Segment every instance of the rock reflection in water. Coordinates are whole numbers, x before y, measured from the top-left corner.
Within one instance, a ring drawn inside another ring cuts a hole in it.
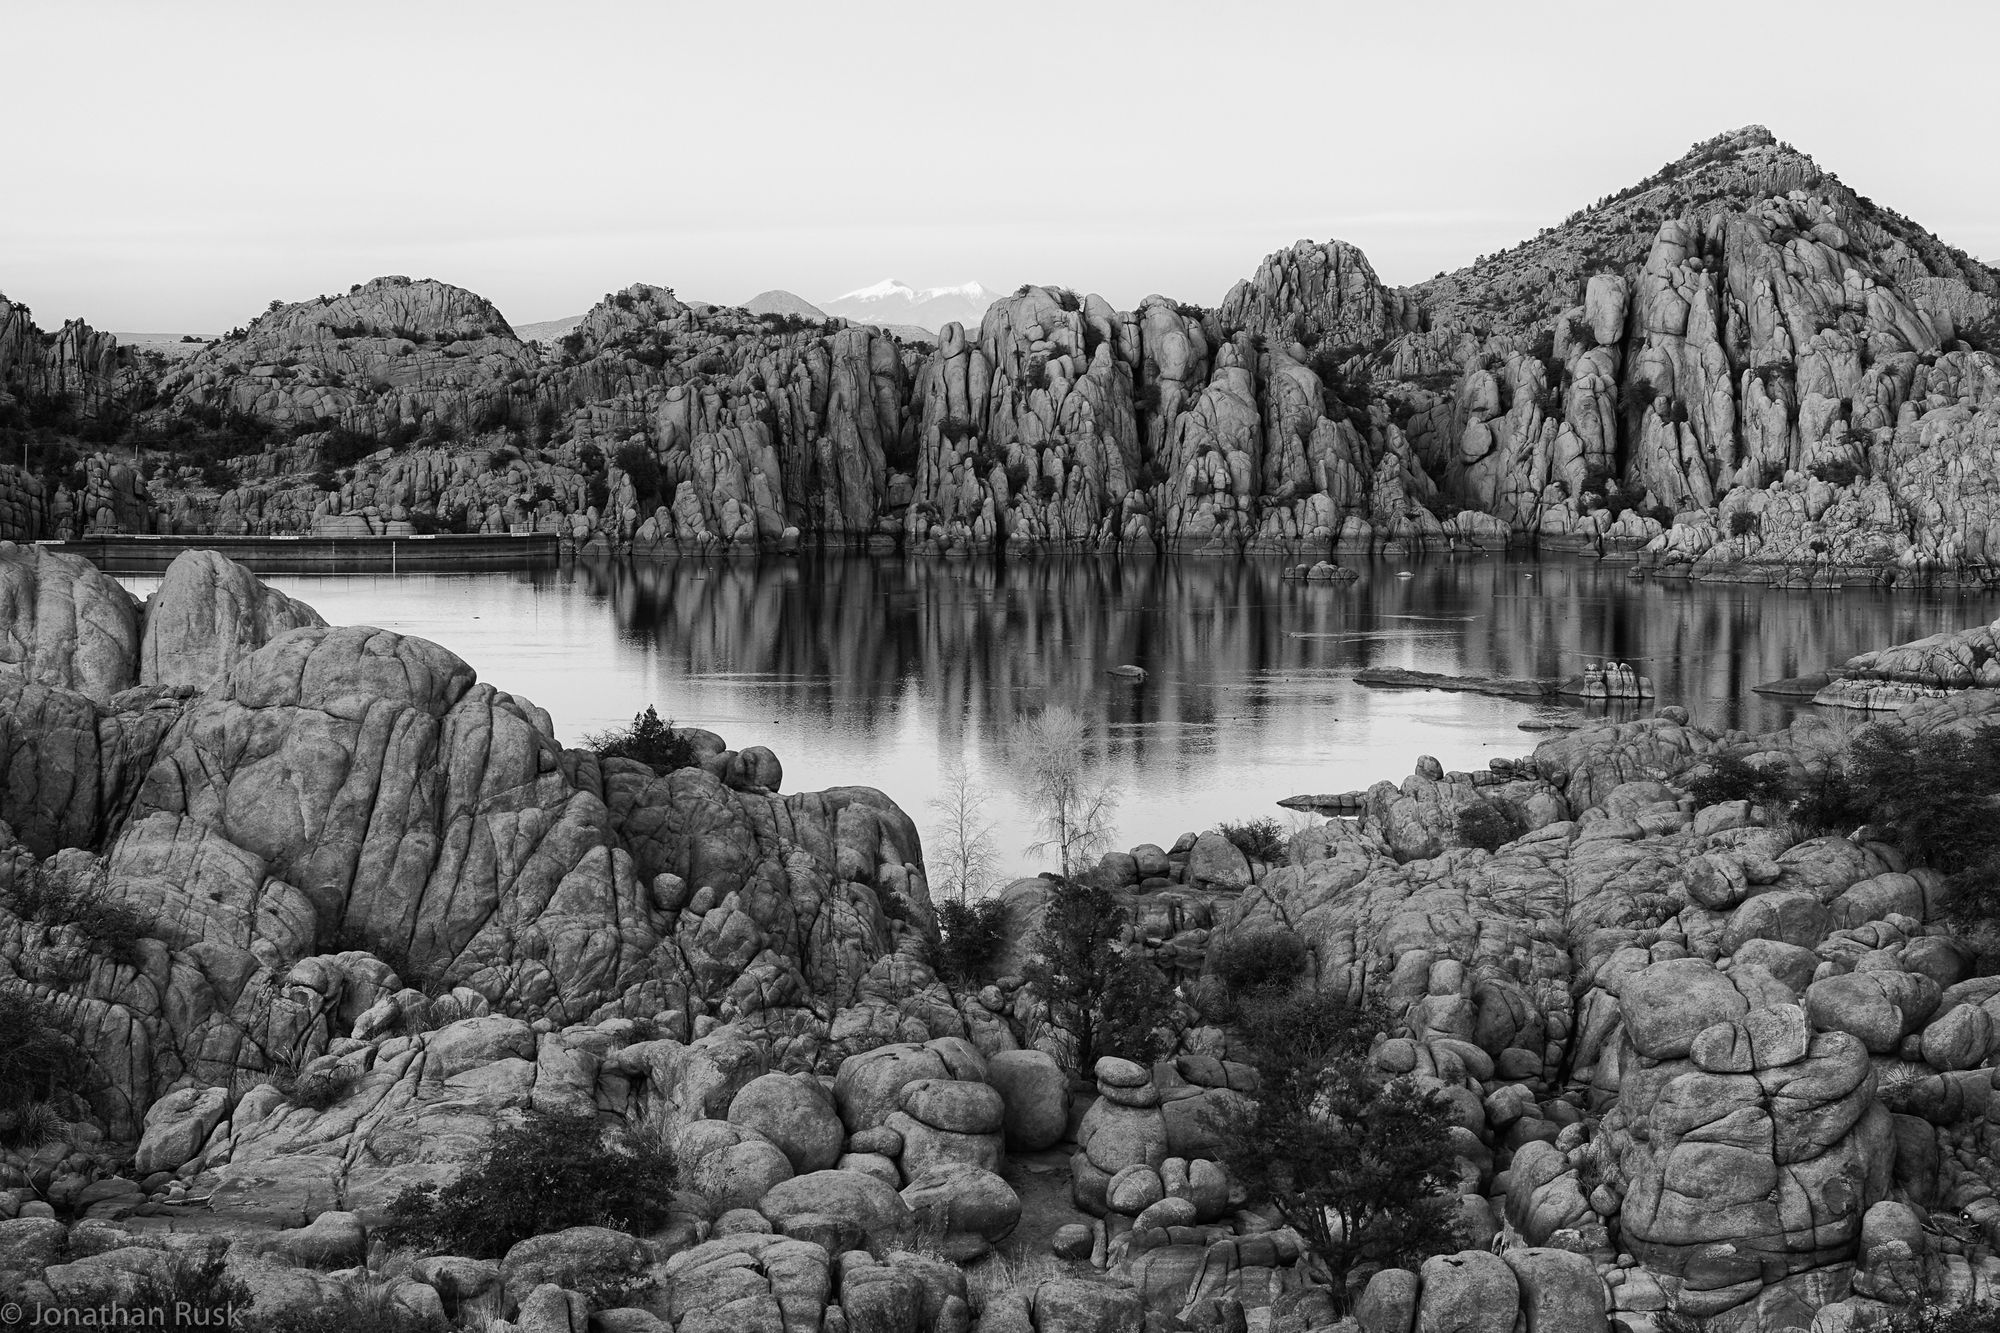
[[[564,740],[625,721],[650,702],[677,720],[718,730],[734,745],[767,744],[782,757],[788,790],[859,782],[884,788],[928,828],[926,805],[941,765],[961,756],[989,787],[1010,787],[1002,738],[1016,716],[1050,702],[1069,703],[1092,723],[1091,772],[1122,789],[1121,846],[1233,820],[1283,814],[1272,802],[1294,792],[1343,790],[1408,775],[1419,753],[1468,770],[1535,745],[1517,724],[1545,710],[1524,700],[1363,687],[1350,678],[1357,669],[1382,666],[1505,677],[1574,675],[1589,661],[1626,661],[1656,683],[1656,705],[1682,704],[1707,723],[1761,729],[1782,723],[1799,704],[1752,695],[1751,685],[1836,664],[1853,653],[2000,616],[2000,596],[1801,592],[1630,579],[1624,566],[1583,560],[1474,558],[1370,562],[1352,584],[1286,582],[1282,562],[1186,558],[1144,562],[1078,555],[993,563],[856,558],[574,564],[553,570],[456,576],[276,578],[271,582],[315,605],[332,623],[368,623],[436,639],[475,665],[483,678],[549,709]],[[1030,819],[1004,795],[995,808],[1008,869],[1024,868]],[[1108,673],[1126,663],[1149,673],[1141,684]]]

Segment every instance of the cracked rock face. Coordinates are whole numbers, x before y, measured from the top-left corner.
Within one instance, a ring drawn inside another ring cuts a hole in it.
[[[798,1008],[812,995],[857,999],[872,968],[896,949],[883,904],[928,916],[915,828],[885,797],[864,787],[781,797],[755,782],[777,766],[735,765],[741,790],[697,767],[668,774],[560,748],[539,708],[478,681],[470,667],[435,644],[374,629],[327,629],[314,613],[211,554],[189,552],[174,564],[144,613],[72,558],[43,551],[9,566],[36,577],[27,595],[8,602],[8,631],[29,671],[0,669],[10,704],[0,728],[14,756],[3,818],[31,852],[103,848],[85,861],[111,897],[141,912],[161,946],[138,963],[98,968],[78,996],[115,1076],[108,1113],[123,1122],[184,1074],[226,1084],[235,1068],[267,1069],[343,1038],[398,980],[360,948],[396,958],[405,982],[422,976],[484,1004],[575,1021],[716,1007],[736,1018],[785,1010],[824,1035],[824,1021]]]

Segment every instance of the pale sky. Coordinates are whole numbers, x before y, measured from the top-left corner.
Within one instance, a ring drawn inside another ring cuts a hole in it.
[[[270,3],[0,0],[0,45],[10,110],[0,174],[0,289],[50,329],[72,315],[113,331],[216,331],[247,320],[275,297],[300,300],[387,272],[438,278],[481,292],[518,325],[580,312],[607,291],[641,280],[673,286],[683,297],[735,303],[770,287],[820,301],[889,276],[924,285],[1063,283],[1130,307],[1150,291],[1211,305],[1267,253],[1305,237],[1357,243],[1389,283],[1414,282],[1526,237],[1725,129],[1762,122],[1857,188],[1984,259],[2000,261],[2000,174],[1991,169],[2000,113],[1984,67],[2000,38],[2000,6],[1982,3],[1457,3],[1224,3],[1007,0],[1001,4],[419,0]]]

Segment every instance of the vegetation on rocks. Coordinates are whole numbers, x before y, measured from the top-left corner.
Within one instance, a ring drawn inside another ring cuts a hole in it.
[[[1783,771],[1760,768],[1740,756],[1726,753],[1713,756],[1707,761],[1705,769],[1687,783],[1688,794],[1698,806],[1704,807],[1741,799],[1760,805],[1777,805],[1792,798],[1794,785]]]
[[[402,1243],[432,1252],[497,1259],[522,1240],[575,1226],[604,1226],[643,1235],[664,1222],[680,1177],[677,1157],[664,1143],[623,1128],[609,1129],[594,1115],[530,1111],[520,1123],[498,1125],[484,1154],[446,1187],[415,1186],[396,1197],[390,1211],[391,1233]]]
[[[257,1310],[253,1292],[230,1272],[220,1256],[175,1255],[157,1270],[138,1274],[128,1294],[117,1302],[107,1302],[97,1293],[56,1296],[52,1303],[35,1302],[36,1318],[52,1327],[128,1326],[163,1329],[170,1333],[190,1333],[222,1327],[242,1327],[254,1333],[294,1333],[297,1326],[283,1316],[271,1317]],[[392,1333],[388,1329],[369,1330],[350,1324],[341,1326],[348,1333]]]
[[[1483,799],[1470,802],[1459,811],[1456,822],[1456,835],[1468,845],[1492,852],[1517,839],[1527,830],[1517,815],[1502,803]]]
[[[0,985],[0,1147],[36,1146],[50,1132],[51,1102],[70,1091],[83,1070],[83,1057],[75,1036],[53,1006],[17,985]]]
[[[641,713],[636,715],[629,728],[598,733],[585,737],[584,744],[602,758],[622,758],[645,764],[661,775],[697,765],[699,761],[693,740],[675,729],[674,722],[660,718],[655,707],[650,705]]]
[[[1264,930],[1229,935],[1208,952],[1209,966],[1233,998],[1244,1001],[1255,1000],[1291,988],[1305,973],[1310,957],[1304,941],[1294,932],[1279,930]]]
[[[1284,860],[1287,843],[1286,835],[1276,819],[1266,817],[1259,819],[1236,823],[1225,822],[1218,825],[1218,829],[1230,843],[1252,860],[1268,863],[1280,863]]]
[[[147,936],[144,918],[135,909],[112,898],[100,875],[80,880],[44,863],[24,874],[17,874],[10,886],[0,887],[0,907],[20,918],[53,928],[68,928],[84,940],[92,951],[120,964],[136,965],[141,959],[140,941]]]
[[[1047,1003],[1055,1026],[1064,1034],[1069,1067],[1083,1072],[1094,1068],[1100,1055],[1112,1054],[1148,1063],[1157,1052],[1158,1031],[1172,1005],[1172,990],[1155,966],[1125,950],[1125,936],[1131,920],[1129,911],[1108,889],[1063,880],[1054,884],[1032,945],[1035,954],[1024,974]]]
[[[1428,1256],[1456,1249],[1464,1240],[1456,1218],[1455,1153],[1447,1131],[1453,1117],[1446,1102],[1406,1078],[1387,1079],[1367,1062],[1368,1050],[1383,1016],[1325,992],[1311,992],[1287,998],[1258,999],[1244,1005],[1237,1030],[1259,1075],[1252,1103],[1223,1118],[1223,1156],[1233,1175],[1270,1203],[1306,1238],[1323,1270],[1337,1313],[1348,1311],[1351,1279],[1363,1266],[1414,1267]]]
[[[936,905],[940,936],[937,960],[939,973],[952,983],[963,986],[984,980],[993,962],[1007,943],[1005,903],[998,898],[970,901],[946,897]]]

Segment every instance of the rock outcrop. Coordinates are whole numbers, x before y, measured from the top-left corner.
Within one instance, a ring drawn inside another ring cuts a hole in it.
[[[1791,581],[1987,577],[2000,540],[1992,465],[2000,276],[1840,182],[1758,126],[1719,137],[1525,243],[1409,289],[1387,289],[1353,246],[1305,241],[1270,256],[1212,311],[1151,296],[1132,312],[1057,287],[1028,286],[991,304],[977,330],[947,324],[934,342],[903,342],[885,330],[682,302],[670,289],[641,284],[608,295],[554,346],[522,343],[489,302],[447,284],[390,277],[271,311],[171,366],[132,356],[78,325],[47,338],[14,306],[0,329],[0,412],[30,411],[154,449],[140,471],[84,450],[80,465],[0,472],[0,537],[77,536],[87,531],[382,532],[398,522],[451,531],[558,531],[575,549],[653,553],[816,546],[944,554],[997,549],[1295,554],[1506,545],[1636,554],[1661,574]]]

